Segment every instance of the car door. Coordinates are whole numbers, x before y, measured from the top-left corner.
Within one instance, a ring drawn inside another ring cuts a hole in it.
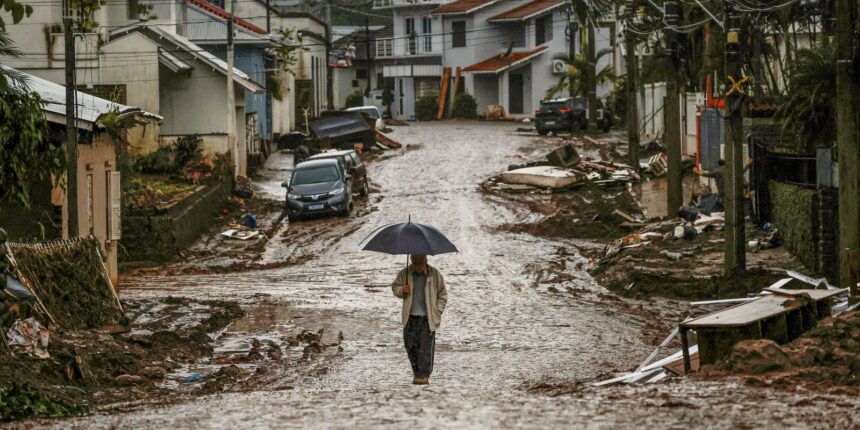
[[[351,154],[347,153],[342,156],[343,161],[345,166],[345,174],[351,176],[351,181],[350,188],[352,193],[355,193],[361,188],[356,185],[359,183],[355,175],[354,170],[355,165],[354,161],[351,156]]]
[[[366,176],[367,174],[366,170],[366,166],[363,162],[358,154],[353,152],[349,155],[354,159],[355,167],[353,176],[358,189],[360,190],[366,180]]]

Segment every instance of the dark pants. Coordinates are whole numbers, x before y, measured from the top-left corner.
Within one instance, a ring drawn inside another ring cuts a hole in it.
[[[403,330],[404,342],[408,357],[410,361],[414,377],[419,378],[429,377],[432,372],[435,349],[435,332],[431,332],[427,317],[417,316],[410,316],[406,325]]]

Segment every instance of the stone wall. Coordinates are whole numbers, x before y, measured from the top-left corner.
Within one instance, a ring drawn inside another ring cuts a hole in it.
[[[178,256],[179,252],[188,247],[213,225],[217,216],[224,207],[226,200],[233,188],[229,177],[218,182],[202,187],[186,198],[168,206],[162,207],[128,210],[124,216],[122,245],[125,250],[120,254],[123,261],[147,260],[152,261],[168,261]]]
[[[817,271],[820,266],[819,261],[820,219],[820,198],[817,190],[769,180],[769,187],[771,203],[771,214],[772,222],[779,230],[784,246],[800,259],[803,264],[810,270]]]

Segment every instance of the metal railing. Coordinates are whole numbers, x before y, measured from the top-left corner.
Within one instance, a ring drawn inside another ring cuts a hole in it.
[[[403,6],[407,6],[427,4],[440,4],[449,3],[455,0],[374,0],[374,8],[386,8]]]

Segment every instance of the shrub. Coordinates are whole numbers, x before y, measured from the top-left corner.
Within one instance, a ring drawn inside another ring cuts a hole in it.
[[[455,98],[451,108],[451,117],[459,119],[474,119],[478,117],[477,110],[477,104],[474,98],[470,94],[463,92],[458,94]]]
[[[345,108],[348,108],[362,106],[364,103],[364,99],[361,91],[357,90],[355,92],[349,95],[346,99],[345,104]]]
[[[417,99],[415,103],[415,114],[418,119],[424,121],[435,120],[438,110],[438,101],[436,97],[430,96],[425,96]]]

